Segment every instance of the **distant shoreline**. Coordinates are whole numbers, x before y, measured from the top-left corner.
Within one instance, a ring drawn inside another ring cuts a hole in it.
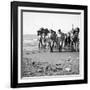
[[[24,34],[23,37],[24,40],[27,40],[38,39],[38,36],[34,34]]]

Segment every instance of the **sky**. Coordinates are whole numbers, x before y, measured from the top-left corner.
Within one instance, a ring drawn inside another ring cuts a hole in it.
[[[46,13],[32,12],[23,12],[23,34],[37,34],[37,29],[38,31],[41,27],[55,30],[57,32],[58,29],[60,29],[64,32],[66,33],[72,29],[72,23],[75,29],[75,27],[80,27],[81,16],[76,14],[71,15],[73,14],[60,14],[50,13]]]

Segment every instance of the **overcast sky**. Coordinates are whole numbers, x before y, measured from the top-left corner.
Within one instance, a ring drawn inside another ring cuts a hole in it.
[[[59,28],[60,29],[64,32],[67,32],[71,30],[72,29],[72,25],[73,23],[74,27],[78,27],[76,26],[80,27],[80,15],[76,15],[75,13],[75,15],[69,14],[56,14],[52,13],[54,14],[50,13],[44,13],[30,12],[24,12],[23,15],[23,34],[37,34],[37,30],[38,30],[42,27],[55,30],[56,32]]]

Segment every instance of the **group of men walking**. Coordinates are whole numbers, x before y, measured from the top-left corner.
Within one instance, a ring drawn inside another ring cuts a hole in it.
[[[63,33],[60,28],[57,32],[51,29],[52,30],[45,29],[43,28],[38,31],[39,41],[38,45],[39,49],[46,49],[46,48],[50,49],[51,53],[52,51],[53,53],[54,49],[57,49],[59,52],[63,50],[61,49],[72,51],[79,51],[79,34],[80,30],[77,26],[77,28],[73,29],[69,32],[67,33]]]

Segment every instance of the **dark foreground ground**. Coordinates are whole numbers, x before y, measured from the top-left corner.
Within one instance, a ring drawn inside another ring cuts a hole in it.
[[[79,52],[70,52],[66,51],[68,52],[63,51],[61,52],[55,51],[52,53],[51,53],[47,50],[38,50],[30,51],[24,50],[23,52],[22,67],[22,77],[29,77],[40,76],[44,76],[59,75],[72,75],[79,74]]]

